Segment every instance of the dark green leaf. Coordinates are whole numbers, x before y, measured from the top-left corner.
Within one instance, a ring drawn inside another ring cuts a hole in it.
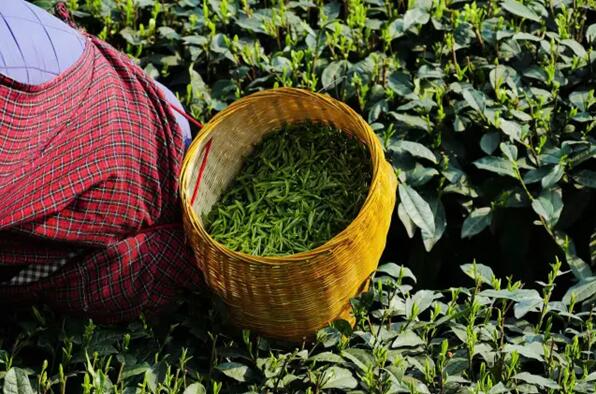
[[[324,89],[328,89],[338,85],[345,74],[348,65],[346,61],[336,61],[329,64],[322,73],[321,80]]]
[[[491,132],[483,135],[480,140],[480,147],[486,154],[490,155],[495,151],[498,146],[500,142],[500,138],[499,133],[495,132]]]
[[[563,165],[558,164],[553,166],[551,170],[542,178],[541,182],[543,189],[547,189],[557,184],[562,177],[564,173]]]
[[[482,282],[488,285],[492,285],[493,278],[495,278],[494,274],[491,268],[487,266],[482,264],[475,263],[473,264],[465,264],[460,267],[461,269],[466,275],[475,280],[478,279]]]
[[[333,20],[337,19],[340,13],[341,9],[341,4],[334,0],[329,2],[325,2],[325,4],[322,9],[324,13],[329,20]]]
[[[484,94],[480,91],[470,88],[463,91],[463,96],[467,103],[471,107],[483,115],[486,108],[486,98]]]
[[[480,292],[478,295],[488,297],[500,299],[506,299],[518,302],[530,300],[537,300],[542,301],[542,297],[540,295],[536,290],[532,289],[501,290],[486,289]]]
[[[308,360],[310,361],[323,362],[340,364],[345,362],[345,360],[340,356],[334,353],[330,352],[323,352],[309,358]]]
[[[403,20],[403,30],[405,31],[409,30],[411,26],[418,25],[423,25],[427,23],[430,19],[430,14],[426,11],[422,9],[418,8],[408,10],[404,15]]]
[[[582,280],[592,276],[592,272],[590,266],[580,258],[577,256],[574,241],[569,236],[564,233],[560,231],[555,231],[555,239],[557,243],[565,253],[565,258],[574,275],[577,279]]]
[[[413,156],[426,159],[436,164],[437,160],[433,152],[425,146],[419,143],[411,141],[402,140],[398,140],[389,144],[389,149],[397,151],[403,151],[407,152]]]
[[[388,31],[390,39],[395,39],[400,37],[403,36],[406,29],[404,29],[404,22],[402,18],[399,18],[390,23],[388,27]]]
[[[438,171],[432,168],[425,167],[418,163],[417,162],[413,169],[405,171],[406,177],[406,183],[414,187],[420,187],[424,185],[430,181],[433,177],[439,174]]]
[[[517,160],[518,151],[516,146],[512,144],[506,143],[501,143],[500,145],[500,149],[503,154],[504,154],[506,158],[513,162]]]
[[[513,177],[515,178],[516,176],[512,163],[510,161],[503,158],[491,156],[487,156],[473,162],[473,163],[477,168],[493,172],[501,175]]]
[[[409,237],[413,238],[414,235],[416,230],[416,226],[409,216],[404,205],[400,202],[398,205],[398,216],[400,220],[403,224]]]
[[[415,332],[411,330],[407,330],[407,331],[400,333],[396,339],[392,342],[391,347],[392,348],[415,347],[419,346],[424,344],[424,342]]]
[[[408,215],[417,226],[422,229],[431,234],[435,232],[434,216],[428,203],[412,188],[404,184],[400,184],[398,189],[400,198]]]
[[[134,376],[140,375],[145,373],[151,368],[149,364],[145,362],[143,362],[143,363],[131,366],[127,365],[126,364],[123,370],[122,377],[125,379]]]
[[[531,374],[527,372],[521,372],[513,376],[513,379],[520,380],[530,384],[535,384],[541,387],[546,388],[555,389],[559,389],[560,387],[556,382],[551,379],[547,378],[537,375]]]
[[[34,392],[31,385],[28,377],[26,373],[23,369],[14,367],[13,366],[6,374],[4,378],[3,391],[4,394],[33,394]]]
[[[317,342],[322,343],[325,348],[333,347],[338,343],[341,338],[341,333],[335,328],[331,327],[327,327],[318,331],[316,336],[317,338]]]
[[[408,298],[405,305],[406,311],[406,318],[410,318],[412,315],[414,303],[417,307],[418,313],[422,313],[431,306],[432,302],[436,299],[440,297],[440,294],[436,294],[430,290],[420,290],[415,293],[413,297]]]
[[[548,77],[546,73],[541,67],[537,66],[531,66],[525,70],[523,74],[525,77],[535,79],[543,82],[547,82],[546,81]],[[541,92],[538,90],[533,90],[534,94],[535,93]],[[544,92],[548,97],[548,92]]]
[[[536,36],[536,35],[524,32],[517,32],[519,33],[515,33],[512,38],[515,40],[526,40],[538,42],[541,40],[540,37]]]
[[[435,244],[440,240],[445,230],[447,224],[446,219],[445,211],[443,205],[438,197],[434,197],[429,200],[429,204],[435,220],[435,229],[434,233],[428,233],[423,229],[421,233],[426,251],[430,252]]]
[[[184,43],[190,45],[203,46],[208,44],[208,40],[205,36],[191,35],[193,36],[188,36],[182,37]]]
[[[191,384],[184,390],[183,394],[206,394],[207,392],[205,388],[201,383],[197,382]]]
[[[366,372],[370,367],[374,365],[375,361],[372,352],[369,350],[358,348],[350,348],[345,350],[341,353],[344,358],[350,361],[362,372]]]
[[[569,304],[571,300],[573,294],[576,302],[581,302],[588,299],[593,296],[596,292],[596,276],[592,276],[583,279],[575,285],[569,288],[563,298],[563,302],[566,304]]]
[[[532,202],[532,206],[535,212],[546,220],[549,226],[553,226],[557,223],[563,208],[562,194],[561,189],[550,189],[548,190],[544,190],[539,197]]]
[[[179,40],[180,36],[175,30],[170,27],[166,26],[162,26],[158,28],[159,35],[160,34],[164,39],[169,40]]]
[[[575,91],[569,94],[569,101],[576,107],[581,111],[584,112],[588,110],[588,106],[590,94],[588,91]]]
[[[596,172],[589,170],[585,169],[580,171],[575,175],[574,174],[573,179],[580,184],[587,187],[592,188],[596,188]]]
[[[139,35],[136,31],[129,27],[127,27],[120,31],[120,34],[126,41],[127,42],[132,45],[139,45],[143,43],[143,41]]]
[[[390,113],[395,119],[412,128],[417,128],[422,129],[428,131],[428,125],[426,121],[421,117],[402,113],[390,112]]]
[[[543,304],[543,301],[539,299],[527,299],[516,303],[514,306],[514,315],[516,319],[520,319],[524,316],[529,312],[533,312],[538,311]]]
[[[523,4],[515,0],[506,0],[501,3],[501,7],[514,15],[524,18],[532,20],[536,22],[540,22],[540,17],[533,11],[527,7]]]
[[[523,178],[524,183],[528,184],[535,183],[541,181],[545,176],[551,172],[553,167],[551,166],[544,166],[537,169],[531,170],[526,173]]]
[[[358,381],[354,378],[352,374],[348,369],[335,366],[332,366],[324,371],[320,379],[321,383],[321,389],[335,389],[346,390],[353,389],[358,386]]]
[[[380,100],[373,104],[369,111],[368,120],[369,123],[372,123],[376,121],[382,113],[387,112],[388,108],[388,104],[386,100],[382,99],[384,100]]]
[[[522,131],[522,126],[518,122],[505,119],[501,119],[499,124],[499,128],[513,140],[518,141],[521,139]]]
[[[586,29],[586,33],[585,33],[587,41],[591,43],[596,43],[596,22],[595,24],[592,24]]]
[[[401,96],[406,96],[413,92],[414,87],[409,76],[402,72],[397,71],[392,73],[389,77],[387,82],[389,87],[396,93]]]
[[[218,365],[217,368],[220,371],[225,375],[239,382],[245,382],[251,377],[252,373],[251,369],[247,366],[236,362],[227,362]]]
[[[570,48],[578,57],[583,58],[587,55],[586,51],[582,45],[576,41],[572,39],[565,39],[561,41],[564,45]]]
[[[417,77],[421,79],[441,79],[445,76],[441,68],[437,65],[433,66],[425,64],[419,68],[417,73]]]
[[[380,266],[377,270],[379,272],[384,273],[391,276],[395,278],[405,278],[405,277],[413,279],[416,283],[416,278],[410,269],[406,267],[398,265],[394,263],[387,263]]]
[[[533,342],[521,345],[506,344],[503,349],[504,352],[509,353],[514,351],[527,358],[534,359],[540,361],[544,361],[543,355],[544,353],[544,348],[542,343],[538,342]]]

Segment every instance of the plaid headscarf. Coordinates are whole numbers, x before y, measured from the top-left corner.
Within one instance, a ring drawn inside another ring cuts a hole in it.
[[[0,302],[18,303],[42,301],[61,311],[84,314],[102,322],[115,322],[135,318],[140,312],[153,313],[175,299],[178,290],[200,286],[200,276],[183,235],[177,181],[184,150],[182,133],[166,103],[163,93],[145,73],[125,56],[104,42],[89,36],[83,54],[77,62],[55,79],[38,86],[23,84],[0,75],[0,267],[46,266],[46,271],[52,271],[57,261],[64,265],[44,279],[31,283],[25,281],[0,284]]]

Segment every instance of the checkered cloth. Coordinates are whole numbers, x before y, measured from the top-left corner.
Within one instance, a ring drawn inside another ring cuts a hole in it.
[[[136,66],[125,56],[104,42],[89,36],[82,56],[71,68],[49,82],[39,86],[26,85],[0,75],[0,266],[12,268],[26,267],[0,286],[0,302],[20,303],[45,302],[62,311],[83,314],[101,322],[114,322],[132,319],[142,312],[149,314],[161,310],[175,299],[180,289],[200,286],[200,277],[180,224],[181,215],[177,181],[184,149],[181,131],[167,105],[162,91]]]
[[[18,270],[11,278],[0,283],[0,285],[10,286],[30,284],[48,277],[66,264],[68,260],[66,259],[62,259],[56,262],[40,265],[29,265]]]

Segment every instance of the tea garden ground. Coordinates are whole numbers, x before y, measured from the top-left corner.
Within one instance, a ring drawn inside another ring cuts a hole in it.
[[[155,323],[142,318],[126,326],[97,326],[93,322],[57,316],[42,306],[21,310],[5,309],[0,327],[0,383],[5,393],[54,392],[222,392],[370,392],[495,393],[592,392],[596,391],[594,309],[596,282],[592,271],[596,254],[595,217],[595,137],[596,5],[593,0],[557,1],[453,1],[441,0],[249,1],[69,0],[77,23],[134,57],[146,71],[176,91],[195,116],[204,121],[237,98],[257,90],[279,86],[298,86],[317,91],[322,89],[357,109],[377,132],[399,176],[398,203],[383,260],[369,292],[352,301],[357,323],[353,330],[341,321],[318,333],[316,343],[292,345],[273,342],[246,332],[234,332],[223,325],[225,310],[204,291],[186,296],[167,318]],[[51,8],[53,0],[39,0],[35,3]]]

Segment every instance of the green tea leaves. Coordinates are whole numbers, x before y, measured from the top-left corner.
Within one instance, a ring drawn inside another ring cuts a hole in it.
[[[4,379],[3,394],[32,394],[35,392],[33,390],[26,372],[23,369],[14,367],[7,371]]]
[[[330,63],[325,69],[322,74],[321,79],[322,84],[325,89],[330,89],[338,85],[342,80],[347,70],[348,66],[348,61],[336,61]]]
[[[403,140],[399,140],[391,143],[389,147],[390,150],[400,151],[404,151],[416,157],[426,159],[436,164],[437,160],[433,152],[422,144],[416,142]]]
[[[596,43],[596,23],[588,26],[588,27],[586,30],[585,35],[588,42],[592,43]]]
[[[428,11],[418,8],[414,8],[409,10],[404,14],[403,21],[403,30],[405,31],[409,30],[412,26],[417,25],[422,25],[428,23],[430,16]]]
[[[515,145],[506,143],[501,143],[499,146],[501,151],[504,155],[505,157],[509,159],[509,161],[514,162],[517,160],[518,152],[517,148]]]
[[[391,345],[392,348],[416,347],[424,344],[424,342],[414,331],[408,330],[398,335]]]
[[[583,186],[591,188],[596,189],[596,171],[594,171],[585,169],[580,171],[574,176],[573,175],[573,179]]]
[[[196,382],[191,384],[184,390],[183,394],[207,394],[207,392],[205,388],[201,383]]]
[[[539,197],[532,202],[532,207],[537,214],[546,220],[546,221],[550,226],[554,226],[557,222],[562,211],[563,207],[562,194],[561,189],[549,189],[542,192]]]
[[[569,304],[573,296],[574,302],[581,302],[588,299],[592,297],[596,294],[596,276],[591,276],[581,280],[575,285],[569,288],[563,297],[563,301],[565,304]]]
[[[254,255],[285,255],[309,251],[321,245],[346,228],[356,216],[368,193],[371,175],[369,153],[364,145],[339,130],[327,126],[307,122],[290,125],[268,134],[245,161],[239,174],[204,220],[207,230],[213,238],[232,250]]]
[[[248,366],[235,362],[228,362],[217,365],[217,369],[227,376],[239,382],[246,382],[252,376],[252,372]]]
[[[401,278],[409,278],[416,281],[416,278],[410,269],[406,267],[398,265],[394,263],[387,263],[378,267],[377,272],[386,274],[398,279]]]
[[[429,202],[434,219],[434,233],[429,233],[424,229],[421,230],[421,233],[423,240],[424,245],[427,252],[432,250],[433,246],[440,240],[447,226],[445,210],[443,205],[438,198],[432,198]]]
[[[503,158],[492,156],[487,156],[473,162],[473,163],[477,168],[493,172],[499,175],[514,177],[515,179],[516,175],[512,163],[508,160]]]
[[[391,74],[388,79],[388,86],[396,93],[401,96],[406,96],[413,92],[414,86],[411,81],[411,78],[406,74],[402,72],[396,71]]]
[[[408,215],[417,226],[430,234],[435,233],[435,224],[433,212],[430,206],[420,195],[420,194],[410,187],[404,184],[400,184],[398,188],[401,201]]]
[[[540,387],[544,388],[555,389],[559,389],[560,387],[554,380],[537,375],[531,374],[527,372],[521,372],[512,377],[514,379],[519,380],[527,383],[534,384]]]
[[[479,233],[489,226],[491,222],[492,218],[492,210],[488,207],[484,207],[482,208],[478,208],[472,211],[464,221],[462,226],[461,235],[462,238],[469,238]]]
[[[484,114],[486,107],[486,96],[480,91],[473,89],[465,89],[463,92],[463,96],[468,105],[478,112]]]
[[[512,14],[517,16],[537,22],[540,22],[540,17],[533,11],[522,3],[518,1],[514,0],[507,0],[501,3],[501,7]]]
[[[480,147],[486,154],[491,155],[496,149],[499,145],[500,141],[500,137],[499,133],[495,132],[490,132],[492,133],[487,133],[482,136],[480,140]]]
[[[463,272],[469,277],[475,280],[478,280],[487,285],[492,286],[495,276],[491,268],[485,265],[476,263],[475,262],[472,264],[465,264],[460,267]]]
[[[357,388],[358,382],[353,375],[348,369],[335,366],[332,366],[324,371],[320,379],[321,385],[321,389],[338,389],[345,390]]]
[[[521,139],[522,133],[522,126],[518,122],[505,119],[500,119],[499,126],[502,131],[512,139],[518,141]]]
[[[398,216],[401,221],[403,224],[409,237],[409,238],[413,238],[416,230],[416,226],[409,216],[403,203],[399,203],[398,208]]]

